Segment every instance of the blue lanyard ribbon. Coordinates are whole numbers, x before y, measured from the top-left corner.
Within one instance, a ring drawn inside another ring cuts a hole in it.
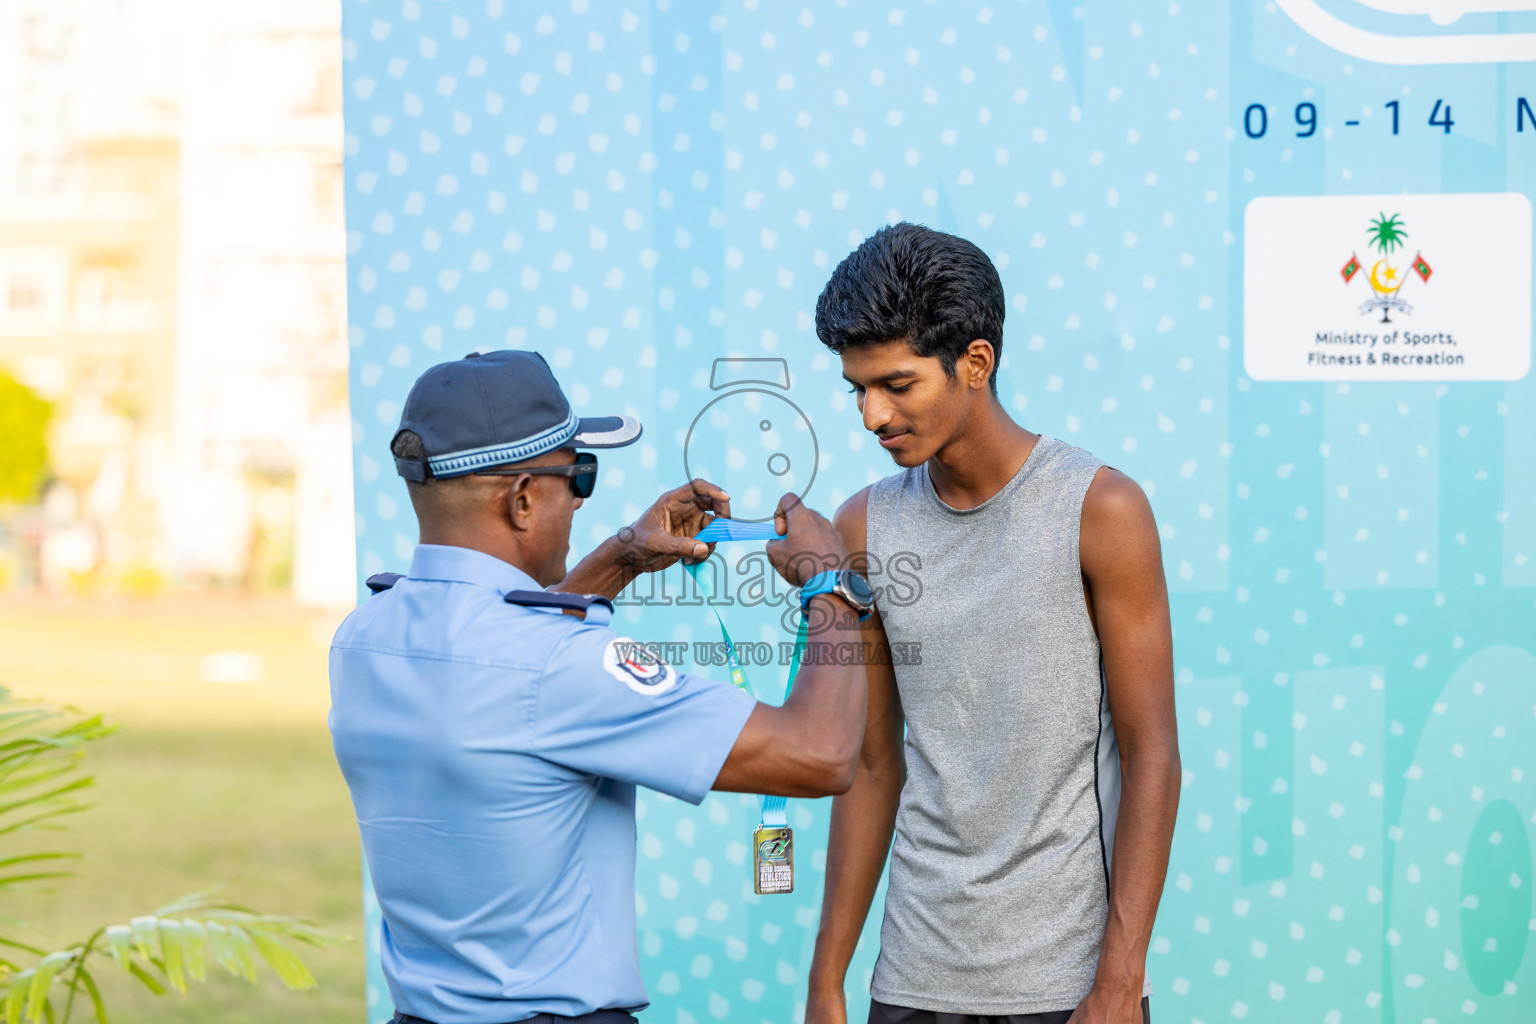
[[[742,540],[762,540],[769,541],[783,538],[776,531],[771,522],[752,522],[736,520],[723,517],[716,517],[694,538],[707,543]]]
[[[724,642],[731,682],[756,699],[755,693],[736,653],[736,649],[715,599],[712,585],[701,572],[704,562],[685,565],[715,616]],[[778,535],[770,524],[747,523],[717,517],[696,537],[708,543],[729,540],[775,539]],[[787,826],[787,798],[782,796],[759,795],[761,826]],[[807,618],[802,614],[798,628],[785,693],[787,698],[795,680],[808,639]]]

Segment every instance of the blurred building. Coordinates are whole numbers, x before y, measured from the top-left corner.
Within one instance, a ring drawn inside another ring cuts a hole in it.
[[[57,405],[48,443],[54,480],[35,509],[11,512],[6,544],[22,578],[52,589],[181,585],[288,589],[310,603],[344,603],[353,598],[349,426],[347,407],[339,5],[321,0],[275,0],[259,5],[206,4],[181,0],[11,0],[0,6],[0,366]]]

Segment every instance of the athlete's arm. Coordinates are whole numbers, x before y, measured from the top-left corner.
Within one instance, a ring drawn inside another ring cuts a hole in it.
[[[663,570],[683,558],[703,559],[712,554],[714,546],[696,540],[695,536],[709,522],[710,514],[730,516],[729,497],[721,488],[702,479],[696,479],[663,494],[634,522],[603,542],[549,589],[569,593],[601,594],[613,600],[633,580],[644,573]]]
[[[1098,472],[1084,500],[1080,539],[1080,558],[1091,615],[1101,643],[1108,699],[1122,767],[1122,789],[1113,847],[1108,918],[1094,986],[1068,1024],[1120,1024],[1140,1020],[1146,956],[1167,867],[1181,780],[1174,706],[1171,623],[1157,527],[1145,494],[1131,479],[1107,467]]]
[[[890,659],[887,639],[877,613],[864,623],[863,638],[870,656],[864,670],[868,691],[868,715],[860,757],[851,788],[833,802],[821,921],[810,971],[806,1024],[843,1024],[847,1021],[844,994],[845,977],[889,852],[906,767],[902,748],[904,720]],[[850,551],[855,552],[853,568],[864,572],[859,553],[866,552],[867,488],[848,500],[834,516],[834,523]]]
[[[810,658],[802,664],[790,695],[782,706],[756,705],[714,783],[713,789],[801,797],[818,797],[846,792],[852,783],[865,727],[867,697],[861,667],[835,655],[836,647],[826,656]],[[798,588],[819,571],[847,567],[847,551],[833,524],[789,494],[782,497],[775,515],[775,527],[784,537],[766,545],[770,561],[788,583]],[[820,645],[854,645],[861,640],[854,610],[840,598],[825,593],[812,598],[810,643]]]

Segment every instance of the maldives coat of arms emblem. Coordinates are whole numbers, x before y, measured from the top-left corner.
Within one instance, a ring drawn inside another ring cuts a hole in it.
[[[1368,246],[1380,253],[1366,276],[1373,295],[1359,307],[1361,316],[1380,310],[1382,323],[1391,323],[1390,314],[1394,311],[1410,316],[1413,308],[1400,296],[1410,271],[1417,273],[1425,285],[1433,272],[1420,251],[1406,268],[1392,265],[1393,251],[1403,247],[1408,235],[1400,214],[1387,215],[1383,212],[1370,222],[1367,231]],[[1364,270],[1357,255],[1353,254],[1340,272],[1346,286]]]

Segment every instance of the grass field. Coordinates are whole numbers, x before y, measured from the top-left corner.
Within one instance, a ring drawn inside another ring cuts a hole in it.
[[[258,987],[220,976],[182,996],[153,997],[108,963],[103,971],[113,1024],[180,1022],[362,1024],[364,1007],[359,844],[346,789],[332,756],[324,721],[328,700],[325,650],[337,619],[286,604],[230,599],[179,598],[127,604],[51,604],[11,597],[0,601],[0,681],[15,692],[105,713],[121,731],[95,745],[88,762],[98,779],[93,808],[71,820],[71,831],[48,845],[82,851],[78,877],[60,882],[53,892],[6,895],[0,913],[23,924],[6,928],[25,940],[53,949],[82,938],[98,924],[124,922],[188,892],[231,880],[226,896],[264,911],[304,917],[352,939],[331,949],[303,953],[321,983],[318,991],[288,992],[268,973]]]

